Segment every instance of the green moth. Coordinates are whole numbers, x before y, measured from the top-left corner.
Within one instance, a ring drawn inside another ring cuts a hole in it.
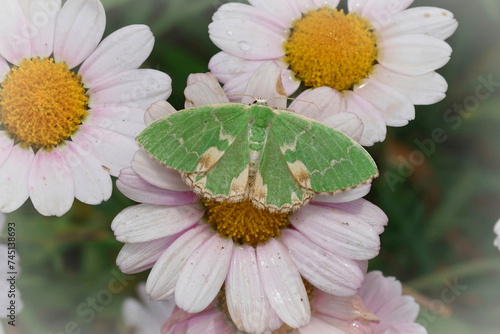
[[[236,103],[217,104],[185,109],[156,121],[146,128],[137,138],[139,144],[155,158],[167,166],[179,170],[185,182],[193,188],[196,193],[209,200],[236,202],[250,199],[257,208],[278,212],[287,212],[295,210],[310,200],[314,194],[333,194],[365,184],[378,175],[377,167],[368,153],[356,142],[340,132],[311,119],[289,111],[270,108],[263,100],[251,105]]]

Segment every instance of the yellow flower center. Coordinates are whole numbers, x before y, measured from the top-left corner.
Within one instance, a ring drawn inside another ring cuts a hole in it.
[[[25,147],[31,146],[35,149],[45,148],[49,150],[71,136],[81,123],[86,114],[88,98],[83,87],[80,76],[70,71],[65,63],[55,63],[53,59],[32,58],[23,60],[18,67],[13,67],[1,84],[0,99],[0,118],[3,127],[14,139]]]
[[[204,203],[207,209],[207,222],[213,226],[222,237],[231,238],[235,242],[241,244],[248,244],[254,247],[261,243],[264,243],[270,239],[279,236],[281,228],[285,228],[289,226],[289,222],[287,218],[287,214],[281,213],[272,213],[266,210],[260,210],[253,206],[249,200],[237,203],[219,202],[212,201]]]
[[[286,51],[286,60],[299,79],[308,87],[328,86],[339,91],[349,89],[355,84],[369,75],[377,59],[377,51],[376,38],[367,21],[354,14],[346,14],[341,10],[325,8],[315,11],[311,11],[294,23],[290,37],[284,44]]]

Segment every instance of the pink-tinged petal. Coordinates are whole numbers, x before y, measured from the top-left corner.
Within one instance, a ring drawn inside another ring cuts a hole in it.
[[[420,334],[427,334],[427,330],[421,325],[417,323],[404,323],[402,324],[396,324],[392,326],[391,325],[391,330],[395,332],[395,333],[399,333]],[[377,329],[375,333],[379,333]]]
[[[108,171],[104,168],[99,160],[91,154],[82,154],[80,147],[70,141],[66,141],[66,146],[60,149],[61,154],[66,162],[70,172],[73,176],[74,182],[74,197],[84,203],[94,205],[98,204],[109,199],[112,192],[112,182]]]
[[[383,233],[384,229],[388,222],[388,218],[384,212],[377,206],[366,200],[362,199],[352,201],[343,203],[336,203],[314,202],[314,205],[318,205],[333,208],[357,216],[361,220],[371,225],[378,234]]]
[[[210,312],[204,312],[197,315],[188,320],[186,330],[177,332],[175,330],[172,334],[178,333],[179,334],[197,334],[201,333],[206,334],[235,334],[236,332],[233,325],[228,321],[223,313],[217,310],[213,310]]]
[[[177,306],[190,313],[196,313],[202,311],[212,302],[219,292],[228,272],[231,260],[233,249],[233,241],[230,239],[223,239],[217,234],[215,234],[192,253],[180,272],[175,290],[175,298]]]
[[[316,8],[324,7],[326,6],[333,9],[337,7],[340,0],[310,0],[315,7],[316,5]],[[295,0],[296,2],[299,0]]]
[[[29,195],[36,210],[43,215],[48,216],[56,216],[60,217],[70,209],[74,200],[75,192],[74,181],[72,173],[65,160],[58,149],[56,148],[49,152],[41,149],[36,153],[29,172],[28,183]]]
[[[360,144],[364,146],[370,146],[377,142],[381,142],[385,139],[387,131],[385,121],[382,115],[375,107],[360,96],[351,91],[344,91],[343,93],[346,98],[348,106],[348,111],[357,115],[362,121],[364,126],[362,135],[359,141]]]
[[[337,334],[344,334],[346,333],[355,334],[355,333],[344,331],[336,327],[329,324],[317,317],[313,317],[309,323],[309,324],[305,326],[298,329],[297,332],[299,334],[316,334],[320,333]]]
[[[354,89],[354,93],[370,103],[381,113],[387,125],[392,126],[403,126],[415,118],[415,108],[410,99],[404,94],[392,87],[372,80],[367,80],[365,84]],[[364,121],[363,116],[359,117]]]
[[[239,57],[252,60],[266,60],[279,58],[285,54],[285,50],[282,44],[287,40],[288,31],[286,27],[279,22],[277,18],[255,7],[243,4],[235,3],[228,3],[221,6],[213,16],[213,21],[209,26],[209,34],[212,42],[222,50]]]
[[[225,103],[230,102],[216,78],[211,74],[200,74],[191,74],[188,78],[188,85],[184,91],[184,95],[186,99],[185,104],[185,108],[189,108],[194,107],[212,104]]]
[[[357,1],[359,5],[364,2],[362,5],[362,11],[358,13],[365,18],[369,20],[371,25],[376,29],[378,29],[388,24],[392,21],[392,17],[396,14],[401,12],[407,8],[412,4],[413,0],[369,0],[365,1]]]
[[[150,241],[176,234],[188,228],[197,222],[203,216],[204,212],[195,204],[174,207],[168,206],[161,206],[145,204],[139,204],[122,210],[114,219],[111,225],[117,240],[124,243],[133,243]]]
[[[291,70],[287,69],[283,69],[282,72],[282,83],[285,90],[287,96],[289,96],[293,94],[299,88],[301,81],[296,78],[294,73]]]
[[[297,231],[289,230],[282,231],[282,242],[286,245],[291,256],[301,275],[305,279],[317,288],[328,293],[340,296],[349,296],[355,294],[357,290],[363,282],[364,276],[356,262],[338,256],[329,252],[308,240]]]
[[[226,52],[222,51],[211,57],[208,67],[213,75],[222,83],[226,83],[230,80],[235,78],[243,74],[253,73],[256,69],[266,61],[264,60],[249,60],[239,57],[238,57]]]
[[[14,146],[14,140],[13,140],[9,137],[5,131],[0,131],[0,166],[4,165],[3,164],[8,158]]]
[[[119,253],[116,260],[117,265],[123,273],[130,274],[138,273],[151,268],[170,245],[178,238],[180,234],[176,234],[171,236],[165,237],[159,239],[146,242],[125,244]]]
[[[341,132],[349,137],[354,140],[359,142],[361,138],[364,129],[364,125],[360,118],[354,113],[345,112],[333,115],[327,120],[329,126]]]
[[[0,55],[12,64],[18,65],[23,58],[31,58],[30,32],[27,20],[19,1],[5,0],[0,0],[0,8],[3,8],[0,12],[0,31],[2,32],[0,35]]]
[[[93,86],[88,90],[89,100],[89,106],[93,108],[112,105],[123,105],[130,106],[146,110],[151,104],[160,100],[166,100],[170,95],[172,90],[171,83],[171,78],[166,74],[157,70],[147,69],[136,69],[134,70],[124,71],[100,81]]]
[[[322,291],[315,291],[314,296],[313,305],[314,309],[323,314],[336,318],[344,320],[354,320],[375,321],[379,320],[376,315],[371,312],[364,304],[362,299],[359,295],[347,296],[342,297],[326,293]]]
[[[6,78],[7,73],[11,72],[10,71],[10,67],[8,63],[0,56],[0,82],[3,82]]]
[[[442,67],[449,61],[452,50],[450,46],[445,42],[437,38],[431,36],[414,34],[402,35],[379,42],[379,49],[378,60],[381,65],[388,69],[398,73],[409,75],[423,75]]]
[[[57,16],[61,8],[61,0],[54,0],[50,1],[44,0],[32,0],[30,1],[19,1],[24,11],[26,18],[29,23],[30,28],[27,32],[30,40],[31,48],[31,57],[39,57],[41,58],[48,57],[53,53],[54,31]]]
[[[247,85],[241,102],[245,104],[251,104],[258,100],[267,100],[267,104],[272,107],[279,109],[285,109],[287,104],[286,93],[284,90],[281,79],[282,69],[276,62],[267,62],[262,64],[251,77]]]
[[[233,255],[225,286],[227,307],[232,320],[239,330],[250,333],[263,333],[266,329],[269,322],[269,306],[260,279],[255,250],[252,246],[246,245],[234,247]]]
[[[76,67],[81,63],[94,51],[102,37],[104,32],[106,21],[105,12],[101,1],[97,0],[68,0],[63,6],[58,16],[55,28],[54,43],[54,57],[57,62],[66,62],[69,68]]]
[[[272,1],[264,0],[249,0],[250,4],[265,11],[269,13],[279,21],[285,27],[291,26],[294,21],[301,18],[301,13],[300,9],[294,1],[286,0],[276,0]]]
[[[142,109],[126,106],[111,106],[109,107],[99,107],[87,111],[88,114],[85,120],[85,125],[90,125],[111,130],[131,138],[135,138],[145,127],[144,118],[144,109]]]
[[[241,97],[246,88],[247,85],[253,73],[247,73],[236,77],[228,81],[223,87],[224,90],[228,97],[230,101],[234,101],[241,102]]]
[[[259,272],[261,280],[267,297],[270,304],[278,316],[288,325],[294,328],[299,328],[309,323],[311,316],[311,312],[306,290],[299,272],[288,253],[287,249],[279,242],[275,239],[271,239],[265,244],[257,245],[257,258],[259,266]]]
[[[303,92],[290,104],[289,109],[294,111],[307,117],[312,118],[329,126],[330,126],[329,121],[331,117],[337,114],[347,112],[347,102],[341,93],[329,87],[320,87],[315,89],[309,89]]]
[[[167,101],[161,100],[152,104],[146,111],[144,118],[145,125],[147,126],[159,119],[170,115],[178,111],[170,104]]]
[[[118,180],[116,182],[117,188],[127,197],[137,202],[149,204],[164,205],[182,205],[196,203],[199,199],[195,193],[191,191],[181,192],[164,189],[154,186],[147,182],[131,169],[133,168],[129,167],[121,170]]]
[[[368,194],[371,188],[371,183],[369,183],[349,190],[344,192],[339,193],[332,195],[314,195],[314,203],[339,203],[350,202],[358,199],[363,197]]]
[[[285,324],[271,306],[266,297],[266,307],[269,311],[269,321],[267,327],[271,332],[279,329]]]
[[[99,81],[121,72],[136,69],[149,57],[154,45],[154,38],[152,33],[148,26],[142,25],[130,25],[116,31],[104,39],[95,50],[83,63],[78,72],[82,77],[85,87],[92,87]]]
[[[412,34],[423,34],[435,37],[444,40],[451,36],[457,28],[458,24],[452,13],[444,9],[433,7],[416,7],[404,11],[393,16],[390,22],[379,31],[376,33],[383,39],[387,39],[401,35]]]
[[[0,212],[9,213],[19,208],[29,197],[28,184],[28,177],[32,162],[34,158],[34,154],[32,148],[24,149],[18,144],[13,147],[7,160],[0,167]]]
[[[134,140],[119,133],[102,128],[94,127],[96,126],[81,125],[78,131],[72,136],[73,142],[79,146],[82,154],[91,154],[97,157],[105,168],[107,168],[112,176],[118,176],[120,170],[130,165],[132,158],[138,147]]]
[[[448,87],[446,80],[442,76],[435,72],[432,72],[417,76],[405,75],[386,69],[382,66],[376,65],[374,72],[370,75],[370,79],[379,82],[396,89],[407,96],[408,96],[412,103],[416,105],[429,105],[440,101],[445,98],[445,93]]]
[[[162,164],[157,160],[153,158],[144,150],[140,149],[134,155],[132,163],[132,167],[137,174],[149,183],[157,187],[177,191],[190,191],[191,189],[182,179],[179,171],[169,168]]]
[[[333,333],[339,333],[345,334],[343,333],[356,334],[373,334],[372,330],[369,325],[369,323],[358,320],[354,320],[348,321],[341,319],[336,318],[317,312],[314,317],[323,322],[328,324],[335,332]],[[330,331],[327,332],[330,333]]]
[[[378,254],[380,247],[380,240],[377,233],[373,227],[358,216],[336,209],[319,206],[307,206],[292,215],[289,219],[295,229],[299,231],[311,241],[334,254],[348,259],[359,260],[364,260],[373,258]]]
[[[160,300],[169,298],[173,296],[179,275],[181,270],[188,260],[189,256],[201,245],[209,238],[214,235],[207,224],[203,224],[189,230],[179,237],[162,255],[153,267],[148,277],[146,287],[146,291],[152,300]]]

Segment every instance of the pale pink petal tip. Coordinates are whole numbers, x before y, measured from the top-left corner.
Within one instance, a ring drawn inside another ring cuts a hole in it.
[[[281,77],[282,73],[282,68],[275,62],[266,62],[261,65],[251,77],[248,82],[241,102],[246,104],[250,104],[260,100],[265,100],[269,106],[279,109],[285,109],[287,104],[286,93],[284,90]]]
[[[145,114],[144,117],[144,122],[147,126],[159,119],[170,115],[176,112],[177,111],[169,102],[162,100],[161,100],[154,103],[147,109]]]
[[[497,237],[494,242],[494,244],[500,251],[500,220],[495,224],[494,231],[497,236]]]

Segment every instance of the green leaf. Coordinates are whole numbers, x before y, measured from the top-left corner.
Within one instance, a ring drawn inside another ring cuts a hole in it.
[[[362,185],[377,176],[377,168],[370,156],[360,145],[342,133],[313,120],[285,110],[274,110],[265,104],[258,103],[251,106],[237,103],[230,103],[186,109],[154,122],[138,136],[138,143],[154,157],[166,165],[179,170],[188,184],[199,194],[209,199],[237,202],[249,198],[255,206],[281,212],[287,212],[298,208],[311,199],[314,194],[333,194]]]

